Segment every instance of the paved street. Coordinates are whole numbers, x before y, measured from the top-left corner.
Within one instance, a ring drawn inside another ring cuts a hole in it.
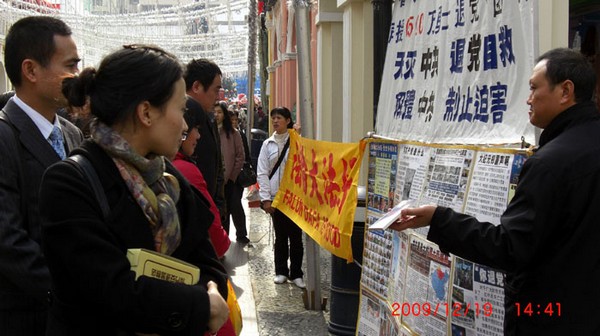
[[[290,282],[282,285],[274,284],[273,245],[274,237],[271,229],[270,218],[259,208],[248,208],[247,202],[243,199],[250,234],[249,236],[251,243],[247,246],[241,246],[235,242],[235,227],[231,225],[232,244],[226,256],[224,263],[233,279],[244,320],[244,327],[241,336],[300,335],[328,335],[327,329],[329,318],[329,304],[326,305],[326,311],[313,311],[305,309],[303,301],[303,291]],[[323,297],[329,297],[331,254],[320,248],[321,292]],[[305,275],[306,282],[306,267],[304,267]]]

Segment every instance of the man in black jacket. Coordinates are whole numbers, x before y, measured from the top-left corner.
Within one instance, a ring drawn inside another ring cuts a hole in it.
[[[184,76],[188,98],[187,104],[187,108],[192,111],[196,111],[195,115],[199,121],[201,138],[198,141],[194,154],[196,162],[206,181],[208,190],[219,209],[222,214],[226,212],[222,209],[225,205],[224,198],[224,175],[220,141],[216,125],[212,121],[210,117],[214,110],[214,106],[218,99],[220,90],[222,86],[222,74],[218,65],[211,61],[206,59],[198,59],[190,61],[187,65]]]
[[[427,206],[403,211],[400,220],[391,226],[397,230],[430,225],[428,239],[438,244],[441,249],[482,264],[498,268],[507,272],[505,291],[505,335],[600,335],[600,288],[596,282],[600,275],[600,116],[592,100],[596,82],[595,74],[589,62],[579,53],[563,48],[551,50],[539,57],[529,81],[531,92],[526,104],[530,105],[529,118],[533,125],[544,129],[539,140],[539,150],[524,164],[516,192],[497,226],[479,221],[474,218],[443,207]]]

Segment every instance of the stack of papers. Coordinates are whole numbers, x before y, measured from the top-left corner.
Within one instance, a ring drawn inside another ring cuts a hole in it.
[[[395,206],[388,212],[385,214],[378,220],[368,227],[369,230],[385,230],[400,217],[402,210],[411,207],[413,202],[410,200],[404,200]]]

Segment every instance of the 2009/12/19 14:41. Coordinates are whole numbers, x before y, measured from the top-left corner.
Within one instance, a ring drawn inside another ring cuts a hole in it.
[[[561,303],[557,302],[554,303],[552,302],[541,304],[529,302],[525,303],[520,303],[516,302],[515,305],[516,309],[517,317],[524,316],[530,316],[528,317],[539,315],[556,316],[561,317]]]

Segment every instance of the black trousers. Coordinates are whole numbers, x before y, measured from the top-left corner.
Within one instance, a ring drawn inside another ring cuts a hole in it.
[[[272,216],[275,233],[275,246],[274,251],[275,271],[276,275],[283,275],[291,279],[299,278],[303,276],[302,266],[303,258],[303,252],[302,231],[295,223],[279,210],[276,210]],[[288,269],[288,256],[290,260],[290,266]]]
[[[223,228],[229,234],[230,222],[232,216],[234,225],[236,229],[236,238],[242,238],[247,237],[246,218],[241,200],[243,193],[243,188],[233,181],[229,180],[225,186],[225,190],[226,210],[225,219],[222,224]]]

